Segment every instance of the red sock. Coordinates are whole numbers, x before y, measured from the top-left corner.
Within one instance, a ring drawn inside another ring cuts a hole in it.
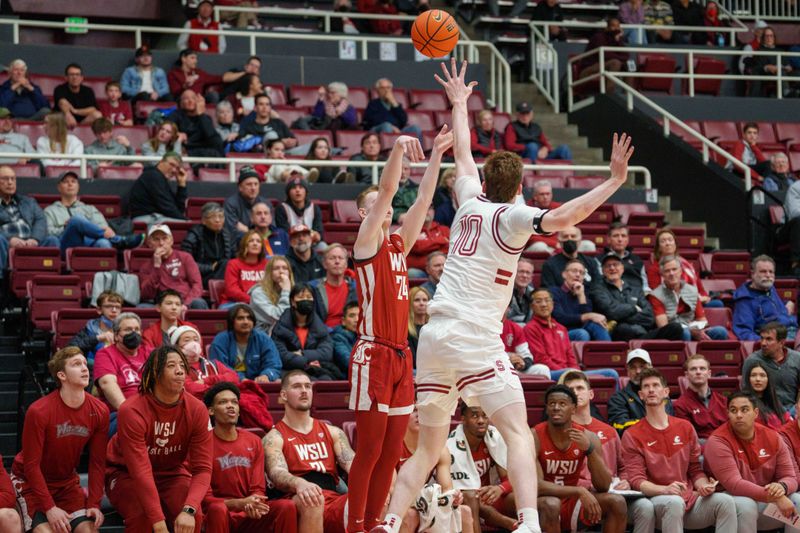
[[[396,466],[402,451],[402,442],[408,423],[409,415],[388,417],[388,422],[382,447],[378,461],[373,470],[370,482],[370,489],[367,499],[365,514],[366,531],[369,531],[380,523],[383,516],[383,512],[390,489]]]
[[[347,531],[353,533],[368,530],[364,521],[368,494],[373,481],[373,471],[381,453],[387,426],[388,415],[377,411],[375,403],[370,411],[356,411],[356,424],[357,432],[355,457],[351,466],[348,478],[348,522]]]

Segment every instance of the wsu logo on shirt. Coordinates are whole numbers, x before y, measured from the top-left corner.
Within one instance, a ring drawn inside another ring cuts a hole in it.
[[[90,432],[88,428],[84,426],[73,425],[68,421],[61,424],[56,424],[56,437],[59,438],[73,436],[86,438],[90,436]]]
[[[148,447],[149,455],[167,455],[182,450],[182,444],[178,444],[174,446],[169,446],[170,438],[176,432],[176,425],[175,421],[169,422],[154,421],[154,441],[157,447]]]
[[[313,443],[295,444],[294,447],[296,451],[297,455],[300,460],[308,462],[309,467],[319,472],[323,473],[327,472],[323,460],[329,458],[329,453],[325,442],[317,442]]]

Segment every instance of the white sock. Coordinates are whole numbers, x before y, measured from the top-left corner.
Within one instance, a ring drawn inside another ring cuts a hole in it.
[[[399,533],[400,528],[402,523],[402,518],[396,514],[390,513],[386,513],[384,520],[385,525],[389,527],[390,531],[393,533]]]
[[[523,524],[533,533],[540,533],[541,529],[539,521],[538,510],[534,508],[523,508],[518,510],[518,521]]]

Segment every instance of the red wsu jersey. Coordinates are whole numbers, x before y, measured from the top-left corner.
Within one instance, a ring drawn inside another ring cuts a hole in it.
[[[329,475],[333,477],[334,483],[338,483],[338,478],[333,439],[326,424],[314,418],[312,429],[306,434],[295,431],[282,420],[274,426],[279,431],[283,438],[283,446],[282,450],[287,463],[288,471],[295,476],[302,477],[310,473],[315,472]]]
[[[490,473],[491,467],[495,464],[484,441],[481,442],[477,450],[471,452],[472,457],[482,486],[487,486],[491,484]]]
[[[378,339],[402,347],[407,346],[409,305],[408,296],[408,277],[403,240],[398,234],[392,234],[382,245],[374,257],[369,259],[355,262],[357,277],[357,288],[360,312],[357,330],[360,337],[368,341]]]
[[[539,447],[537,457],[541,465],[545,480],[562,486],[577,486],[586,461],[586,456],[577,446],[576,442],[571,442],[569,447],[563,451],[556,447],[547,431],[547,422],[543,422],[534,427],[539,439]],[[572,423],[573,428],[583,430],[579,425]]]

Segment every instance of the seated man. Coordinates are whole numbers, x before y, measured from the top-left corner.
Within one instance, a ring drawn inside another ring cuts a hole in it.
[[[183,301],[180,293],[173,289],[166,289],[159,292],[155,299],[155,306],[159,313],[160,319],[151,323],[142,333],[143,340],[153,348],[157,348],[165,344],[172,344],[170,341],[170,333],[173,328],[184,326],[196,327],[195,325],[180,318],[184,310]]]
[[[406,261],[408,269],[425,270],[429,269],[430,260],[434,257],[440,257],[441,267],[443,267],[445,255],[447,254],[449,247],[450,228],[435,221],[434,216],[434,210],[431,206],[428,211],[422,228],[418,237],[407,256]],[[434,282],[424,285],[432,297],[435,293],[435,287],[441,276],[442,268],[438,268],[438,273]],[[419,277],[410,272],[409,277]],[[428,273],[429,280],[432,280],[430,271]]]
[[[323,228],[322,214],[320,206],[312,202],[308,194],[309,184],[303,177],[294,177],[287,182],[285,188],[287,199],[276,208],[275,217],[275,225],[288,232],[294,225],[304,224],[311,229],[311,239],[315,247],[324,249],[326,245],[322,240]]]
[[[734,498],[739,531],[749,531],[783,529],[783,523],[762,513],[769,502],[775,504],[783,516],[790,518],[796,515],[800,499],[794,461],[790,449],[775,430],[756,422],[759,415],[756,398],[746,392],[734,392],[728,399],[727,406],[728,421],[713,432],[706,444],[704,454],[706,468],[718,481],[723,490]],[[794,529],[787,526],[786,530]]]
[[[167,152],[156,166],[148,166],[134,183],[131,189],[128,204],[130,215],[134,221],[144,222],[149,225],[161,223],[167,221],[185,221],[184,211],[187,198],[187,174],[182,165],[183,161],[180,155],[174,152]],[[178,187],[174,192],[169,181],[174,178]]]
[[[103,248],[109,248],[113,246],[121,249],[138,247],[143,241],[143,235],[135,234],[125,237],[118,236],[109,225],[105,218],[95,206],[86,204],[79,200],[80,181],[77,174],[72,171],[66,171],[58,178],[57,189],[61,198],[44,209],[48,234],[59,239],[62,253],[69,248],[79,246]]]
[[[124,70],[120,80],[121,89],[126,99],[130,99],[132,107],[138,101],[167,101],[172,99],[166,73],[162,68],[153,65],[153,57],[148,45],[143,45],[135,50],[133,64]]]
[[[550,375],[550,369],[544,364],[535,363],[527,342],[523,328],[517,323],[506,317],[503,321],[503,329],[501,335],[501,339],[510,362],[518,372],[533,375],[539,375],[549,379]]]
[[[786,346],[786,328],[778,322],[772,322],[764,325],[761,329],[760,337],[761,347],[746,358],[742,367],[742,376],[748,376],[755,363],[759,363],[767,370],[769,386],[774,390],[776,398],[785,411],[792,413],[800,386],[800,353]],[[743,378],[743,387],[745,386]]]
[[[104,520],[100,507],[103,491],[106,446],[108,441],[109,411],[103,403],[85,390],[90,384],[89,367],[86,359],[77,347],[66,347],[56,352],[48,363],[48,370],[59,388],[34,402],[27,410],[22,436],[22,449],[15,458],[12,468],[12,482],[17,492],[25,530],[41,532],[71,531],[77,533],[89,533],[98,531]],[[89,462],[88,497],[82,488],[77,471],[84,449],[88,448]]]
[[[239,170],[238,181],[238,193],[226,198],[224,205],[226,227],[237,240],[248,231],[251,223],[251,210],[256,203],[269,202],[266,198],[260,195],[260,177],[252,166],[244,166]]]
[[[323,262],[325,270],[325,277],[311,282],[310,284],[314,290],[315,312],[330,330],[341,323],[346,303],[357,302],[355,279],[346,275],[347,264],[349,254],[343,245],[335,243],[328,246],[323,255]]]
[[[592,257],[583,254],[582,251],[595,251],[595,245],[590,241],[582,240],[582,234],[580,229],[574,226],[558,232],[558,240],[560,252],[553,255],[544,262],[541,271],[541,285],[548,288],[561,286],[563,282],[562,273],[568,261],[575,259],[579,260],[584,266],[585,270],[584,283],[588,288],[602,277],[597,261]]]
[[[418,193],[419,186],[410,179],[411,169],[410,162],[407,158],[403,158],[402,170],[398,184],[398,188],[392,200],[393,215],[392,222],[396,224],[402,224],[406,213],[416,200]]]
[[[66,346],[77,346],[88,359],[93,364],[96,352],[114,343],[113,324],[120,313],[124,303],[122,296],[115,292],[108,290],[101,292],[97,299],[97,308],[98,318],[90,319],[84,327],[68,342]]]
[[[428,280],[420,286],[429,293],[431,298],[435,295],[436,289],[443,273],[446,256],[446,252],[434,251],[428,255],[425,270]],[[445,231],[448,228],[444,227]]]
[[[22,524],[20,516],[16,508],[17,504],[15,491],[10,478],[5,468],[0,468],[0,530],[17,532],[22,530]]]
[[[239,140],[253,139],[250,151],[264,153],[264,144],[274,140],[282,140],[286,149],[292,153],[292,149],[297,148],[298,142],[284,121],[272,115],[272,107],[271,98],[265,94],[255,96],[255,110],[240,122]]]
[[[312,233],[308,226],[303,224],[299,224],[292,227],[289,233],[289,242],[291,248],[286,256],[291,265],[294,277],[295,283],[308,282],[312,280],[321,278],[324,274],[324,266],[318,254],[314,253],[312,246]]]
[[[712,432],[727,421],[728,416],[726,399],[720,394],[709,387],[709,379],[712,374],[709,361],[701,354],[694,354],[686,359],[683,366],[688,383],[688,387],[673,404],[676,417],[685,419],[692,423],[702,444],[708,439]]]
[[[622,49],[626,43],[625,35],[622,30],[619,18],[615,17],[609,17],[606,23],[606,27],[592,35],[584,50],[584,54],[605,46],[603,57],[604,61],[603,70],[613,72],[626,71],[629,58],[629,53],[622,50],[610,50],[610,48]],[[578,76],[579,80],[600,73],[600,53],[586,55],[580,62]],[[613,93],[614,84],[612,80],[606,79],[606,90]]]
[[[622,279],[629,285],[637,287],[647,293],[650,289],[648,283],[646,271],[643,260],[638,256],[634,254],[629,246],[629,229],[627,225],[621,222],[613,222],[609,225],[608,236],[608,244],[603,251],[605,254],[612,253],[620,259],[624,268]]]
[[[208,309],[208,304],[202,297],[203,287],[199,270],[192,256],[185,252],[173,249],[173,243],[172,232],[166,224],[157,224],[150,227],[147,240],[147,246],[155,251],[152,260],[144,263],[139,273],[141,296],[143,302],[153,301],[159,292],[168,289],[175,289],[191,309]]]
[[[290,238],[287,231],[279,227],[273,223],[272,211],[269,205],[262,201],[254,204],[251,211],[251,228],[262,237],[267,259],[277,255],[284,256],[288,254]]]
[[[119,431],[111,440],[108,446],[106,478],[106,492],[111,503],[118,511],[130,531],[167,533],[169,523],[175,531],[199,532],[204,522],[201,504],[210,487],[213,448],[211,428],[208,411],[200,400],[183,390],[189,365],[184,356],[173,346],[167,345],[152,351],[143,368],[143,379],[139,387],[139,394],[128,401],[122,406],[119,418]]]
[[[228,260],[234,256],[236,252],[234,236],[228,231],[223,207],[215,202],[209,202],[203,205],[201,212],[201,223],[196,225],[189,229],[181,244],[181,250],[191,255],[196,262],[202,278],[203,286],[207,288],[209,279],[223,279]]]
[[[27,135],[20,133],[14,132],[13,114],[6,108],[2,107],[0,110],[0,154],[4,152],[17,153],[35,154],[36,151]],[[0,163],[11,164],[23,164],[27,163],[28,159],[4,158],[0,158]],[[31,158],[36,157],[31,154]]]
[[[15,59],[9,63],[8,68],[9,77],[4,83],[0,84],[0,107],[7,108],[14,117],[27,120],[40,121],[50,112],[50,104],[38,85],[33,84],[29,79],[27,73],[27,64],[21,59]]]
[[[133,126],[133,113],[131,103],[127,100],[122,100],[122,93],[120,83],[116,81],[108,81],[105,86],[105,90],[106,100],[98,103],[98,108],[102,114],[102,116],[110,121],[112,125]]]
[[[527,203],[528,205],[542,209],[553,209],[561,205],[561,202],[553,201],[553,188],[551,182],[545,179],[536,181],[533,186],[532,196]],[[526,246],[526,251],[546,252],[551,255],[559,246],[558,233],[553,234],[541,235],[535,234],[531,235]]]
[[[75,63],[70,63],[65,70],[65,76],[66,82],[54,88],[53,99],[57,109],[64,113],[69,128],[73,128],[80,123],[90,124],[103,116],[98,109],[96,98],[93,90],[82,83],[84,79],[81,66]]]
[[[188,156],[207,157],[224,157],[222,140],[216,131],[212,119],[205,112],[205,104],[195,91],[188,89],[182,92],[180,96],[178,110],[171,114],[170,118],[177,126],[180,133],[179,137]]]
[[[751,260],[751,279],[738,288],[734,294],[733,331],[739,340],[760,340],[759,333],[765,324],[772,322],[779,322],[787,329],[787,339],[794,340],[798,325],[795,306],[793,301],[782,302],[774,286],[775,278],[775,261],[767,255],[759,255]]]
[[[789,160],[786,154],[778,152],[770,155],[770,168],[764,178],[763,186],[765,190],[772,192],[786,192],[798,179],[790,170]]]
[[[755,122],[747,122],[742,129],[743,138],[736,142],[731,150],[731,154],[737,159],[744,163],[754,171],[757,176],[762,176],[768,173],[770,168],[770,164],[769,160],[763,153],[758,145],[759,127]],[[734,167],[736,171],[739,171],[738,167]]]
[[[641,385],[641,376],[644,370],[652,368],[652,362],[648,352],[643,349],[635,349],[628,352],[626,359],[627,376],[629,380],[625,387],[615,392],[608,401],[608,422],[621,434],[630,427],[636,424],[644,417],[646,412],[644,402],[639,396]],[[673,406],[668,396],[665,401],[667,415],[674,415]]]
[[[121,135],[113,136],[113,125],[111,120],[101,117],[92,123],[92,131],[97,139],[85,148],[85,153],[91,155],[105,155],[109,156],[110,160],[91,160],[87,163],[94,169],[110,166],[128,166],[140,168],[143,167],[141,163],[127,161],[112,161],[111,157],[120,155],[127,156],[136,155],[136,151],[131,145],[129,140],[125,136]]]
[[[298,513],[298,531],[305,533],[344,533],[347,495],[337,493],[336,488],[339,483],[338,467],[349,473],[354,454],[345,434],[341,429],[312,418],[310,414],[313,397],[312,385],[309,377],[303,370],[292,370],[285,375],[281,383],[280,401],[284,406],[284,416],[267,435],[263,441],[266,458],[267,475],[276,491],[294,502]]]
[[[264,449],[258,437],[246,430],[238,430],[240,390],[235,384],[228,382],[219,382],[207,390],[204,396],[204,402],[214,423],[211,486],[209,494],[203,499],[203,510],[208,524],[228,525],[218,530],[236,533],[245,533],[249,531],[277,531],[289,533],[297,533],[297,515],[295,505],[289,500],[267,500],[265,493],[266,489]]]
[[[526,102],[521,102],[516,107],[516,119],[507,125],[504,135],[504,145],[506,150],[516,152],[524,158],[532,160],[558,159],[571,160],[572,156],[570,148],[566,145],[560,145],[554,148],[548,141],[541,126],[533,121],[534,115],[531,105]]]
[[[564,385],[553,385],[545,392],[544,401],[548,420],[535,426],[532,430],[537,453],[537,474],[539,482],[538,507],[542,520],[543,529],[547,531],[574,530],[580,523],[587,526],[602,523],[604,532],[625,533],[627,518],[627,507],[623,496],[608,493],[613,478],[604,460],[600,441],[596,435],[571,421],[577,405],[577,398],[574,392]],[[579,483],[585,467],[589,470],[593,492]]]
[[[591,300],[587,299],[584,282],[586,271],[580,260],[570,259],[561,274],[564,283],[559,287],[551,287],[550,292],[554,302],[553,317],[556,321],[567,328],[570,341],[587,341],[591,340],[610,341],[606,317],[599,313],[593,312]]]
[[[375,83],[375,91],[378,97],[370,100],[363,114],[363,124],[364,128],[376,133],[409,133],[419,138],[421,137],[421,131],[418,125],[408,124],[407,114],[402,105],[396,99],[393,92],[393,83],[388,78],[380,78]]]
[[[498,151],[503,150],[503,140],[500,132],[494,129],[494,119],[492,111],[488,110],[483,110],[477,113],[477,124],[471,130],[471,148],[473,157],[480,158],[484,158]]]
[[[360,312],[360,306],[356,301],[352,301],[345,304],[340,324],[333,328],[331,335],[331,339],[333,343],[333,361],[342,372],[346,374],[349,368],[350,355],[357,339],[357,333],[356,329]]]
[[[516,323],[523,326],[531,320],[532,316],[532,294],[535,288],[533,284],[534,266],[533,262],[529,259],[521,257],[518,261],[513,290],[508,312],[506,316],[511,320]]]
[[[685,529],[701,529],[713,526],[716,533],[737,533],[737,515],[734,500],[730,495],[714,492],[718,483],[706,477],[700,462],[700,448],[695,430],[688,421],[668,415],[664,401],[669,393],[665,377],[653,368],[642,371],[639,398],[645,403],[646,415],[640,422],[626,431],[622,437],[622,455],[625,466],[625,474],[632,488],[641,491],[652,503],[655,513],[655,520],[649,531],[656,527],[664,533],[682,533]]]

